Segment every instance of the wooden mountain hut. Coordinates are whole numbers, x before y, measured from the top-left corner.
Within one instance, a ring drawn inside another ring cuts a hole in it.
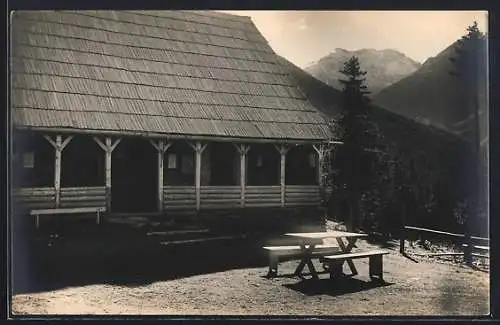
[[[20,11],[12,13],[11,48],[11,85],[14,209],[71,208],[103,206],[110,213],[165,213],[169,211],[193,211],[229,208],[318,206],[320,201],[321,166],[325,142],[331,135],[325,119],[300,91],[288,71],[249,18],[215,12],[197,11]]]

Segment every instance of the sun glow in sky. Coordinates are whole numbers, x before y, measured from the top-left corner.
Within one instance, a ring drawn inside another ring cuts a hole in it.
[[[487,32],[487,11],[481,11],[223,11],[232,14],[249,16],[277,54],[281,55],[300,67],[304,67],[333,51],[337,48],[342,48],[348,50],[356,50],[364,48],[371,48],[380,50],[390,48],[400,51],[416,61],[422,62],[436,55],[466,33],[466,29],[473,21],[477,21],[482,32]]]

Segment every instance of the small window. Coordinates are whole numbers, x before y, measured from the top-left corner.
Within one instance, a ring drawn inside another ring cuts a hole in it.
[[[177,155],[175,154],[168,154],[168,169],[176,169],[177,167]]]
[[[26,168],[30,168],[30,169],[34,168],[34,152],[27,152],[23,154],[23,167]]]

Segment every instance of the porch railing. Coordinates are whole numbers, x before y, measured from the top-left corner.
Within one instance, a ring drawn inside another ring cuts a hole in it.
[[[164,197],[163,202],[164,210],[196,210],[196,190],[194,186],[163,186],[163,195]]]
[[[60,188],[60,207],[64,208],[69,207],[75,208],[95,206],[104,206],[106,203],[106,190],[104,186],[98,186],[94,187],[78,187]],[[13,197],[14,211],[19,211],[22,209],[33,209],[56,208],[56,191],[54,187],[38,187],[36,188],[26,188],[14,189],[12,193]]]
[[[61,188],[60,207],[64,208],[69,207],[74,208],[85,207],[106,206],[106,190],[105,186],[97,186],[95,187],[81,187]]]
[[[281,186],[245,186],[243,205],[240,186],[201,186],[200,191],[200,209],[219,209],[245,207],[282,207],[281,196]],[[82,187],[60,188],[60,207],[78,207],[101,206],[106,204],[106,189],[104,186]],[[46,187],[42,188],[25,188],[13,190],[13,197],[14,209],[22,208],[27,209],[56,208],[55,188]],[[196,186],[163,186],[163,204],[164,210],[196,210]],[[284,207],[320,205],[320,193],[319,186],[313,185],[286,185]]]
[[[320,194],[320,190],[319,186],[315,185],[286,185],[285,190],[285,206],[296,206],[315,205],[319,205],[321,200]]]
[[[241,186],[202,186],[200,189],[200,197],[201,209],[208,209],[231,208],[236,208],[241,206]]]
[[[281,188],[278,184],[278,186],[247,186],[245,194],[245,207],[277,207],[281,206]]]
[[[37,188],[26,188],[14,189],[12,192],[12,198],[13,210],[15,213],[20,212],[25,209],[33,209],[54,208],[56,203],[55,198],[56,192],[54,187],[39,187]]]

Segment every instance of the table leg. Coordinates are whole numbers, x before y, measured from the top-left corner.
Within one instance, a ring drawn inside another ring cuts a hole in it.
[[[303,252],[303,256],[301,260],[301,261],[296,269],[294,274],[297,276],[301,276],[303,270],[306,265],[307,265],[310,271],[313,278],[314,279],[319,279],[318,275],[315,269],[311,259],[312,252],[315,246],[315,245],[311,244],[306,249],[305,245],[301,245],[301,248]]]
[[[343,253],[349,253],[354,246],[356,241],[356,238],[351,238],[351,240],[349,240],[349,244],[346,246],[343,241],[342,238],[336,238],[337,241]],[[357,270],[352,260],[351,259],[347,259],[346,261],[352,273],[351,275],[354,276],[358,274]]]
[[[349,237],[347,238],[348,244],[346,248],[349,253],[355,246],[357,239],[358,238],[353,237]]]

